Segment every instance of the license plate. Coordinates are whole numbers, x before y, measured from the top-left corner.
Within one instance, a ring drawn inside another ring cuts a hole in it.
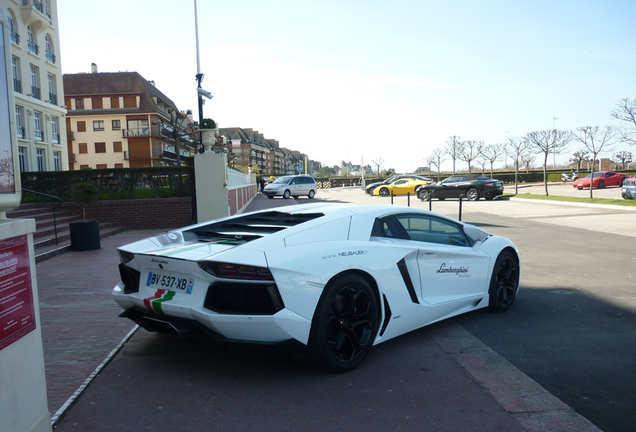
[[[192,293],[194,282],[194,278],[183,278],[155,273],[149,272],[146,286],[151,287],[155,287],[172,290],[188,294]]]

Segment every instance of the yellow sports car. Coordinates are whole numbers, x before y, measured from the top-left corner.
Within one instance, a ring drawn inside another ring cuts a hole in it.
[[[434,182],[432,179],[424,179],[426,180],[405,178],[395,181],[394,183],[380,186],[373,190],[373,195],[386,197],[392,195],[405,195],[408,193],[415,196],[415,190],[418,186],[430,184]]]

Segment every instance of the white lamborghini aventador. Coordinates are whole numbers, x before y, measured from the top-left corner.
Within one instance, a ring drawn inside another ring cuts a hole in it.
[[[392,205],[346,205],[317,203],[284,207],[239,215],[191,226],[137,242],[119,248],[121,281],[113,290],[114,299],[124,310],[120,313],[148,330],[183,336],[268,344],[293,342],[301,345],[307,358],[316,366],[325,370],[342,372],[355,368],[364,360],[372,346],[428,324],[466,312],[486,307],[494,311],[505,311],[511,306],[519,289],[520,259],[515,245],[506,238],[490,235],[481,229],[429,211]]]

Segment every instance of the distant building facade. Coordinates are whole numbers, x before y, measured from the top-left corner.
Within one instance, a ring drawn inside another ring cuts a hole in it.
[[[18,143],[18,156],[20,171],[59,171],[68,169],[66,142],[66,132],[64,126],[66,111],[64,107],[61,61],[59,51],[59,25],[57,13],[57,0],[0,0],[0,6],[7,16],[10,36],[11,57],[12,83],[15,95],[15,113]]]
[[[136,72],[98,73],[96,64],[92,64],[90,73],[64,74],[65,102],[68,112],[65,125],[68,137],[69,170],[163,166],[182,164],[186,158],[196,152],[191,133],[186,132],[192,118],[181,114],[173,102],[150,82]]]
[[[277,140],[267,139],[261,134],[249,128],[242,128],[235,127],[231,128],[220,128],[218,134],[231,149],[235,158],[232,164],[237,168],[246,172],[250,171],[255,172],[260,171],[264,175],[275,175],[297,173],[297,166],[304,166],[304,160],[306,156],[297,151],[293,151],[280,147]]]

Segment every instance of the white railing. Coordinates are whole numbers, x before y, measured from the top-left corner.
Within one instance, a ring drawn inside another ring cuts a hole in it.
[[[252,184],[250,175],[229,167],[227,169],[228,187],[235,187],[244,186]]]

